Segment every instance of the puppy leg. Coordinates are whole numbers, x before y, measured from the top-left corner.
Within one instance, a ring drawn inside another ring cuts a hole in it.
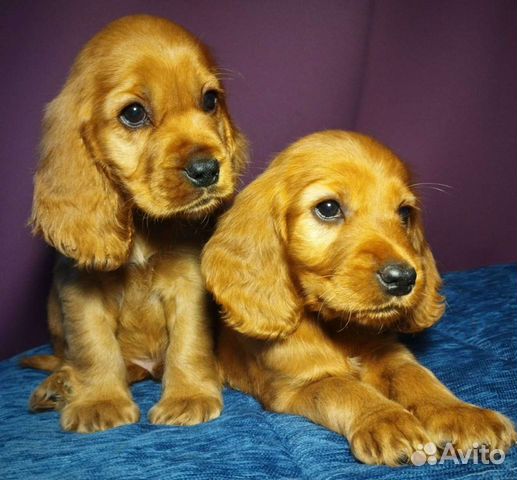
[[[62,364],[62,359],[61,359],[54,355],[36,355],[29,357],[25,357],[20,360],[20,366],[24,368],[32,368],[46,371],[53,372],[59,369]]]
[[[59,370],[54,372],[41,383],[33,392],[29,401],[29,409],[33,412],[39,412],[51,410],[61,410],[65,405],[71,401],[74,391],[74,386],[77,382],[72,368],[68,366],[62,366]]]
[[[420,421],[433,442],[438,446],[442,446],[449,442],[453,443],[456,449],[464,450],[483,444],[506,451],[517,439],[516,433],[511,421],[500,413],[475,406],[462,401],[455,396],[427,369],[419,364],[410,352],[402,345],[396,345],[376,356],[367,369],[368,380],[392,399],[413,413]]]
[[[65,404],[61,412],[61,424],[64,430],[80,432],[84,433],[104,430],[122,425],[136,422],[139,418],[139,411],[131,396],[126,378],[126,369],[118,341],[115,336],[116,322],[115,316],[105,303],[101,290],[89,284],[78,282],[68,284],[62,287],[61,294],[65,322],[66,340],[69,347],[67,363],[72,367],[77,378],[71,401]]]
[[[277,412],[301,415],[347,437],[354,455],[361,461],[368,464],[384,464],[394,466],[407,463],[420,444],[424,444],[430,440],[419,421],[409,412],[396,403],[383,396],[375,389],[354,377],[326,377],[303,386],[296,387],[285,385],[274,392],[272,401],[267,407]]]
[[[217,370],[213,349],[212,336],[207,309],[207,299],[197,260],[175,266],[181,269],[182,275],[171,281],[171,276],[167,277],[168,287],[164,294],[164,309],[166,313],[169,336],[169,345],[167,350],[163,375],[163,386],[162,399],[149,411],[149,418],[152,423],[174,425],[193,425],[213,419],[219,416],[222,409],[221,380]]]

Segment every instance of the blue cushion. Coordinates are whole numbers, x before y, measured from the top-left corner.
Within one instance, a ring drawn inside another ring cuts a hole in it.
[[[501,465],[465,464],[456,465],[452,462],[433,466],[391,468],[362,465],[354,459],[344,438],[300,417],[266,413],[254,399],[230,389],[225,390],[225,407],[223,415],[215,421],[194,427],[162,427],[149,424],[145,414],[160,397],[160,386],[150,380],[133,386],[133,394],[143,413],[140,423],[101,433],[87,435],[61,432],[57,412],[30,414],[26,408],[31,391],[46,377],[44,373],[18,368],[19,356],[0,363],[0,478],[5,479],[97,479],[110,478],[141,479],[218,479],[279,478],[335,479],[342,478],[365,479],[498,479],[517,478],[517,453],[515,447]],[[517,417],[516,351],[517,337],[517,269],[513,264],[445,275],[445,292],[448,302],[447,314],[437,326],[425,333],[405,339],[422,363],[431,369],[454,392],[464,400],[503,412],[515,421]],[[33,349],[30,353],[49,352],[48,346]]]

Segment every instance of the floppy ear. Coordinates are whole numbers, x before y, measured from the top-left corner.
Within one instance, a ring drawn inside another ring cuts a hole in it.
[[[442,280],[437,269],[435,260],[432,253],[429,245],[424,237],[423,228],[420,220],[417,229],[417,241],[421,246],[423,267],[425,271],[425,285],[421,303],[413,310],[406,327],[403,331],[409,333],[417,332],[423,330],[432,326],[440,320],[444,313],[445,309],[444,297],[439,293],[442,285]]]
[[[225,103],[223,105],[224,112],[223,117],[226,144],[231,152],[233,171],[239,176],[244,170],[248,163],[249,157],[249,151],[248,142],[246,138],[235,125],[230,116]]]
[[[264,339],[271,339],[286,336],[296,328],[300,319],[301,302],[290,278],[285,251],[285,221],[280,210],[274,204],[279,195],[278,178],[274,179],[271,168],[266,174],[262,175],[237,196],[235,204],[220,220],[215,233],[204,248],[202,259],[202,268],[208,288],[214,295],[217,302],[223,306],[225,322],[241,333]]]
[[[101,155],[95,141],[95,128],[86,111],[87,99],[79,98],[79,85],[69,85],[48,105],[44,119],[40,161],[34,180],[34,192],[32,214],[30,220],[34,233],[42,235],[46,241],[66,256],[75,259],[78,267],[106,270],[116,269],[127,260],[132,239],[133,231],[131,207],[125,203],[121,189],[115,187],[113,179],[108,178],[107,166],[101,161]]]
[[[234,169],[237,174],[241,174],[244,170],[248,163],[249,157],[249,151],[248,142],[245,136],[233,125],[233,154],[232,158]]]

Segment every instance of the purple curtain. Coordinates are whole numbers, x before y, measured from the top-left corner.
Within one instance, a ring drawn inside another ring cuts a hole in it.
[[[39,239],[32,239],[26,225],[32,197],[32,176],[36,163],[42,106],[57,94],[77,53],[83,44],[109,21],[134,12],[161,15],[184,25],[212,47],[220,64],[232,72],[226,84],[234,118],[252,142],[253,157],[246,181],[260,173],[274,154],[299,137],[313,131],[332,128],[358,130],[374,136],[390,146],[411,165],[418,182],[437,182],[447,187],[422,188],[428,236],[442,271],[516,261],[517,227],[516,130],[516,2],[509,0],[418,0],[234,1],[91,0],[87,2],[18,0],[1,2],[0,11],[0,52],[2,77],[0,127],[0,199],[3,254],[0,260],[0,358],[46,340],[45,302],[52,268],[52,253]]]

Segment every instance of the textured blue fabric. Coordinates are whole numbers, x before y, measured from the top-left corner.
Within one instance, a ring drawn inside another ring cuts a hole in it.
[[[0,363],[0,479],[148,479],[234,479],[265,478],[344,479],[482,479],[493,480],[517,478],[517,452],[515,447],[502,465],[457,465],[450,463],[434,466],[392,468],[367,466],[359,463],[352,457],[346,439],[300,417],[267,413],[252,398],[231,390],[225,390],[225,411],[219,419],[197,427],[160,427],[149,424],[144,414],[159,398],[160,386],[150,381],[134,385],[133,394],[143,413],[141,423],[95,434],[85,435],[60,432],[57,413],[29,414],[26,404],[31,392],[46,375],[39,372],[19,369],[16,357]],[[503,412],[515,421],[517,417],[516,347],[517,333],[517,268],[507,265],[445,275],[445,291],[448,302],[448,312],[439,324],[428,332],[405,340],[423,363],[430,368],[454,392],[464,400]],[[49,347],[40,347],[32,352],[47,352]]]

